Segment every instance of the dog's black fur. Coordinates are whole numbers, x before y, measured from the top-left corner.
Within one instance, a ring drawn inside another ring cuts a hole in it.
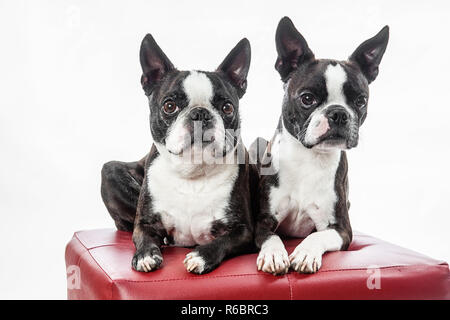
[[[255,237],[256,246],[260,248],[267,239],[275,234],[276,230],[280,223],[271,208],[270,197],[273,188],[277,189],[280,183],[279,174],[275,171],[271,174],[261,174],[262,169],[272,168],[272,158],[271,149],[276,137],[282,135],[284,129],[308,150],[310,150],[325,141],[331,145],[339,143],[349,149],[357,146],[358,140],[358,129],[363,123],[367,115],[367,101],[369,94],[368,85],[378,76],[378,67],[385,51],[388,41],[389,30],[386,25],[377,35],[361,44],[346,61],[341,61],[326,59],[316,59],[303,36],[299,33],[292,22],[288,17],[284,17],[279,23],[275,38],[278,57],[274,66],[280,75],[285,87],[285,95],[283,100],[281,116],[276,133],[273,139],[269,142],[262,138],[258,138],[252,145],[249,150],[252,161],[257,162],[260,173],[260,179],[257,197],[259,201],[256,220]],[[335,66],[340,65],[346,74],[346,81],[343,85],[343,92],[347,106],[353,110],[356,120],[353,124],[344,125],[332,121],[332,112],[346,112],[343,106],[338,105],[329,107],[329,111],[325,116],[329,118],[330,128],[326,134],[312,144],[305,140],[305,134],[311,119],[310,115],[326,101],[328,95],[326,81],[324,74],[329,65]],[[342,250],[347,249],[352,239],[352,231],[348,215],[348,211],[350,204],[348,200],[348,166],[345,151],[341,151],[339,164],[335,173],[334,189],[337,199],[334,208],[335,223],[327,227],[336,230],[342,239]],[[303,92],[311,93],[317,102],[310,106],[303,105],[300,97]],[[358,105],[362,101],[366,101],[363,105]],[[285,268],[279,273],[285,273]],[[351,131],[350,125],[355,126]]]
[[[155,160],[162,156],[154,143],[150,152],[140,161],[129,163],[114,161],[107,163],[103,166],[101,192],[103,200],[118,229],[125,231],[133,231],[133,240],[137,250],[132,261],[132,268],[138,269],[137,263],[146,256],[152,258],[148,271],[159,268],[162,263],[161,247],[165,244],[176,244],[173,238],[173,231],[163,224],[161,213],[153,210],[152,190],[148,189],[147,173]],[[253,234],[252,205],[256,201],[250,191],[253,185],[257,185],[256,167],[249,164],[247,152],[238,135],[234,137],[234,152],[242,157],[238,165],[238,175],[234,182],[226,211],[226,221],[215,220],[210,227],[211,242],[195,247],[194,251],[205,261],[204,269],[188,270],[197,273],[207,273],[217,267],[224,258],[239,254],[253,249]],[[143,74],[141,78],[142,87],[149,100],[151,133],[155,143],[164,146],[172,125],[176,120],[179,113],[169,115],[163,112],[161,107],[169,99],[175,103],[180,110],[186,108],[189,103],[181,83],[191,72],[177,70],[157,44],[151,35],[147,35],[141,45],[140,58]],[[212,84],[214,96],[210,104],[219,111],[225,103],[231,103],[234,107],[234,113],[230,115],[221,113],[225,129],[240,130],[239,100],[245,93],[247,83],[246,79],[250,63],[250,46],[247,39],[242,39],[229,54],[215,72],[197,71],[206,75]]]

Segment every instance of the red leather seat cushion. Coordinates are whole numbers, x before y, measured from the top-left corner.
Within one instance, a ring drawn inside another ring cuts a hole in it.
[[[66,264],[70,273],[77,272],[81,281],[78,289],[72,285],[68,290],[68,299],[450,299],[450,275],[448,266],[445,262],[432,259],[415,252],[357,232],[348,251],[326,253],[323,258],[323,265],[318,273],[309,275],[298,274],[292,271],[284,276],[273,276],[256,270],[256,254],[243,255],[225,261],[214,271],[205,275],[195,275],[187,272],[182,262],[189,248],[167,247],[163,250],[164,260],[162,268],[150,273],[143,273],[132,270],[131,261],[134,251],[130,233],[107,229],[76,232],[66,248]],[[379,270],[379,288],[369,289],[367,285],[368,279],[377,275],[367,270],[376,266]],[[301,239],[290,239],[285,241],[288,252],[292,252]]]

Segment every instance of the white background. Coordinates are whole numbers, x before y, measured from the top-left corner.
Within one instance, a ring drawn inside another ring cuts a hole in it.
[[[66,298],[64,250],[74,231],[114,226],[100,198],[100,170],[103,163],[111,159],[129,161],[140,159],[151,146],[147,101],[140,87],[139,45],[144,35],[150,31],[177,68],[213,70],[244,35],[251,41],[253,55],[247,94],[241,102],[244,143],[250,144],[256,136],[272,137],[279,116],[283,92],[281,83],[273,66],[276,58],[274,36],[277,23],[282,16],[289,15],[318,58],[345,59],[364,40],[374,35],[387,23],[391,28],[390,42],[380,68],[380,75],[371,86],[368,118],[362,129],[361,146],[349,152],[351,220],[354,229],[371,234],[439,259],[450,260],[449,123],[450,117],[449,90],[450,10],[448,1],[242,1],[71,1],[0,1],[0,298]]]

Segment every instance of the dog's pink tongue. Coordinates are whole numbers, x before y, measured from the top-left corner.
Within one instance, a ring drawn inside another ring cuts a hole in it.
[[[313,130],[313,135],[317,137],[319,137],[323,135],[330,129],[328,121],[329,120],[322,115],[318,120]]]

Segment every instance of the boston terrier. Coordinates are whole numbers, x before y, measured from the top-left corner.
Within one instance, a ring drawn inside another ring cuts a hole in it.
[[[248,154],[242,143],[239,133],[240,128],[239,102],[246,90],[251,51],[249,41],[244,38],[232,50],[214,72],[177,70],[149,33],[143,40],[140,49],[140,60],[143,72],[141,83],[149,102],[150,112],[150,129],[154,144],[149,153],[140,161],[129,163],[113,161],[103,165],[101,192],[103,200],[118,229],[133,232],[133,239],[136,249],[131,265],[135,270],[145,272],[156,270],[162,266],[163,258],[161,251],[163,245],[195,247],[186,257],[184,264],[187,271],[198,274],[210,272],[218,266],[224,258],[242,253],[253,247],[253,223],[250,187],[258,178],[257,167],[249,165]]]
[[[275,66],[284,84],[284,96],[281,115],[276,133],[270,143],[259,137],[250,148],[251,157],[257,160],[260,172],[259,195],[259,207],[255,230],[255,242],[260,251],[257,261],[257,269],[274,274],[285,274],[289,268],[302,273],[316,273],[321,266],[322,256],[326,251],[346,250],[353,238],[348,213],[349,206],[346,150],[357,146],[359,128],[366,118],[369,93],[368,85],[377,77],[379,65],[388,43],[389,31],[387,26],[372,38],[362,43],[346,61],[315,58],[307,43],[288,17],[284,17],[279,23],[276,33],[276,45],[278,56]],[[289,256],[278,235],[305,238]]]

